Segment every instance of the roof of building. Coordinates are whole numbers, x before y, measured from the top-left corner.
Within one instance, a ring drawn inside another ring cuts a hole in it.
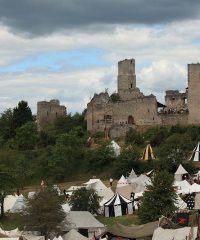
[[[117,223],[110,227],[108,227],[108,232],[116,236],[118,236],[128,238],[142,238],[152,236],[154,231],[158,226],[158,221],[154,221],[156,222],[151,222],[146,224],[140,225],[129,226],[125,226],[121,224]]]
[[[81,229],[98,228],[104,228],[105,226],[96,219],[90,212],[86,211],[70,211],[66,218],[66,219],[68,223],[64,224],[63,228],[66,230],[73,229]]]

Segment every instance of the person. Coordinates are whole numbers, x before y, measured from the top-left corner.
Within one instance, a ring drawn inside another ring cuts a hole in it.
[[[111,179],[110,177],[110,185],[112,188],[113,181],[112,177]]]
[[[66,196],[66,189],[64,189],[63,192],[64,196]]]
[[[45,184],[43,179],[41,182],[41,187],[43,188]]]

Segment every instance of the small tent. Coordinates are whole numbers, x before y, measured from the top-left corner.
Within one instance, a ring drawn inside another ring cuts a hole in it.
[[[184,169],[182,165],[180,164],[176,172],[175,173],[175,179],[176,181],[180,181],[184,180],[182,178],[184,177],[182,176],[189,173]]]
[[[132,179],[138,178],[137,177],[137,176],[134,170],[132,169],[129,175],[128,179],[128,183],[130,183]]]
[[[26,206],[26,200],[22,194],[19,196],[18,197],[16,201],[10,211],[12,213],[17,213],[23,210]]]
[[[130,214],[134,213],[133,212],[133,202],[128,199],[117,193],[117,194],[114,195],[109,201],[104,204],[104,211],[105,217],[115,217]]]
[[[152,148],[150,144],[148,144],[145,148],[143,153],[142,160],[155,160],[155,156]]]
[[[195,147],[189,160],[192,161],[200,161],[200,143],[199,141],[196,147]]]
[[[120,155],[121,149],[121,147],[113,140],[112,139],[111,144],[112,149],[113,147],[114,153],[116,157]]]
[[[88,240],[88,238],[87,238],[82,235],[77,231],[75,229],[71,229],[69,232],[62,236],[63,240]]]
[[[122,187],[128,185],[128,181],[127,180],[124,176],[123,174],[119,180],[118,180],[117,184],[117,188]]]
[[[16,195],[7,195],[5,199],[4,200],[4,211],[6,212],[10,210],[13,206],[18,198],[18,196]]]

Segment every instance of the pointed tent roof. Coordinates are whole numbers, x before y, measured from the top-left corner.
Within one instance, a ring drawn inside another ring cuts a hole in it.
[[[195,147],[189,160],[192,161],[200,161],[200,143],[199,141],[196,147]]]
[[[69,232],[62,236],[63,240],[87,240],[89,239],[85,237],[78,232],[74,229],[71,229]]]
[[[116,193],[111,199],[104,204],[104,206],[114,205],[118,205],[126,203],[131,203],[131,200],[128,199],[124,197],[118,193]]]
[[[155,160],[155,156],[152,148],[150,144],[147,144],[147,145],[144,150],[142,158],[142,160]]]
[[[137,176],[134,170],[132,169],[129,175],[129,178],[137,178]]]
[[[122,187],[128,184],[127,179],[122,175],[118,182],[117,183],[117,188]]]
[[[10,211],[12,213],[14,213],[22,211],[26,206],[26,200],[22,194],[17,198],[17,199]]]
[[[189,173],[184,169],[182,165],[180,164],[176,172],[175,171],[175,175],[181,175]]]

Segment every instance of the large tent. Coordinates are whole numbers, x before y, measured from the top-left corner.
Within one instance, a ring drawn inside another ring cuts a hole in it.
[[[125,226],[119,223],[115,223],[114,225],[108,227],[108,233],[109,233],[115,236],[119,237],[119,239],[146,239],[147,237],[151,237],[153,234],[158,225],[158,221],[154,221],[156,222],[151,222],[141,225],[137,225]]]
[[[100,197],[103,197],[104,200],[109,200],[114,194],[112,190],[111,189],[111,188],[106,187],[104,183],[99,179],[91,179],[87,182],[83,184],[86,185],[87,190],[88,189],[93,189],[97,192]]]
[[[179,193],[186,194],[196,193],[200,192],[200,185],[196,183],[192,183],[194,184],[190,185],[190,187],[184,189]]]
[[[133,213],[133,202],[128,199],[117,193],[109,200],[109,201],[104,204],[104,212],[106,217],[115,217]]]
[[[189,160],[194,161],[200,161],[200,144],[199,141],[196,147],[195,147]]]
[[[144,150],[142,158],[142,160],[155,160],[155,156],[152,148],[150,144],[147,144],[147,145]]]
[[[64,221],[61,227],[61,231],[65,231],[63,232],[69,231],[72,229],[76,229],[80,233],[86,237],[87,237],[90,239],[92,239],[92,237],[97,236],[102,233],[105,232],[105,225],[104,225],[97,220],[90,212],[86,211],[70,211],[67,215],[66,217],[66,221]]]
[[[197,227],[193,227],[193,229],[190,227],[184,227],[176,229],[164,229],[160,227],[158,227],[154,232],[152,240],[161,240],[159,239],[166,240],[178,240],[189,239],[193,240],[196,239],[197,235]]]

